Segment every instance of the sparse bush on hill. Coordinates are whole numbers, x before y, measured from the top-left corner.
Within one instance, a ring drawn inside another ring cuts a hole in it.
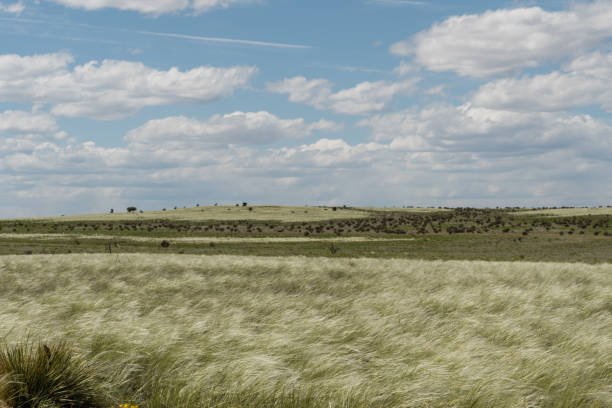
[[[129,213],[136,212],[137,210],[137,208],[133,206],[131,206],[127,208],[127,212]]]

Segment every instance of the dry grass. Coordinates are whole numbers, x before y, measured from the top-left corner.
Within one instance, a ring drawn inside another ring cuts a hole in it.
[[[245,406],[306,407],[476,407],[604,408],[612,405],[612,265],[462,262],[433,262],[396,260],[172,256],[139,255],[0,256],[0,333],[10,342],[22,339],[26,332],[45,339],[66,339],[81,346],[82,351],[106,360],[120,396],[148,407],[232,407]]]
[[[408,207],[356,207],[356,209],[368,211],[392,212],[409,213],[417,213],[415,214],[442,212],[452,211],[451,209],[435,208]]]
[[[597,215],[612,215],[612,207],[599,207],[597,208],[571,208],[549,209],[544,209],[530,210],[520,211],[517,215],[539,215],[555,217],[563,217]]]
[[[322,207],[263,206],[251,206],[252,210],[248,207],[238,206],[209,206],[205,207],[199,207],[172,209],[165,211],[150,211],[129,213],[117,212],[110,214],[77,215],[56,217],[50,217],[31,220],[51,221],[55,222],[64,221],[129,221],[162,219],[178,221],[232,221],[243,220],[264,221],[271,220],[285,222],[305,222],[338,219],[365,218],[370,214],[366,210],[346,209],[339,208],[335,212],[332,208]]]

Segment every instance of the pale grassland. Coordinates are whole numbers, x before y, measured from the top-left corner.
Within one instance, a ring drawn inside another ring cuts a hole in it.
[[[451,209],[435,208],[408,207],[355,207],[358,209],[368,211],[394,212],[417,213],[419,214],[426,213],[443,212],[452,211]]]
[[[600,208],[571,208],[549,209],[526,210],[513,214],[520,215],[541,215],[545,216],[566,217],[576,216],[599,215],[612,215],[612,207],[602,207]]]
[[[214,256],[98,255],[0,256],[0,333],[10,343],[23,339],[25,334],[45,340],[68,339],[84,353],[105,363],[119,397],[131,397],[131,402],[150,407],[389,407],[526,408],[611,408],[612,402],[612,264],[597,265],[538,263],[434,262],[401,260],[282,258]]]
[[[205,207],[198,207],[171,209],[164,211],[149,211],[129,213],[119,212],[105,214],[77,215],[41,218],[29,220],[54,221],[117,221],[150,220],[161,219],[179,221],[233,221],[244,220],[263,221],[272,220],[284,222],[300,222],[342,219],[364,218],[370,214],[364,210],[338,208],[335,212],[332,208],[322,207],[272,206],[252,206],[248,207],[238,206],[207,206]]]

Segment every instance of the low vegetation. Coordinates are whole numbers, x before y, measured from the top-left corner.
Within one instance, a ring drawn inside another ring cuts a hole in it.
[[[104,214],[78,215],[30,219],[51,222],[82,221],[143,221],[160,219],[174,221],[229,221],[248,220],[257,221],[266,220],[284,222],[292,222],[315,221],[333,219],[363,218],[368,216],[368,211],[351,208],[338,207],[336,212],[330,207],[303,207],[281,206],[256,206],[248,207],[240,205],[234,206],[213,206],[165,209],[157,211],[146,211],[136,212],[137,207],[129,207],[126,212],[111,212]]]
[[[53,219],[0,221],[0,254],[107,253],[178,253],[207,255],[216,254],[278,256],[290,255],[428,259],[449,259],[508,261],[513,260],[584,262],[612,262],[612,216],[607,214],[560,217],[537,215],[515,209],[384,209],[369,209],[302,207],[252,207],[233,207],[197,207],[193,209],[164,211],[157,220],[151,213],[135,214],[108,214],[106,219],[63,217]],[[198,219],[183,221],[171,218],[179,214],[186,217],[201,210],[221,217],[226,213],[239,218],[214,220]],[[339,243],[337,251],[330,251],[330,241]],[[240,219],[251,214],[262,219]],[[294,220],[298,216],[311,217],[302,221]],[[349,218],[357,213],[362,218]],[[170,245],[160,245],[165,241]]]
[[[578,216],[601,215],[612,215],[612,206],[605,206],[607,207],[587,208],[589,207],[579,208],[547,208],[521,211],[521,214],[534,215],[541,215],[553,217],[571,217]]]
[[[124,255],[113,254],[0,257],[0,328],[9,349],[27,337],[41,339],[50,346],[62,340],[70,341],[78,358],[99,363],[94,377],[103,390],[110,385],[111,399],[145,407],[395,407],[602,408],[612,406],[612,367],[608,358],[612,353],[612,264],[593,265],[545,263],[441,262],[399,260],[243,257],[168,255]],[[45,355],[37,344],[23,350],[44,361]]]

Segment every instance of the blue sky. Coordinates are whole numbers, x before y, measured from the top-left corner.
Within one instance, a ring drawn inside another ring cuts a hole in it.
[[[256,204],[482,206],[607,205],[612,201],[612,92],[608,84],[612,78],[612,1],[419,1],[385,0],[340,1],[222,0],[0,0],[0,185],[0,218],[104,211],[134,205],[146,209],[189,205],[248,201]]]

